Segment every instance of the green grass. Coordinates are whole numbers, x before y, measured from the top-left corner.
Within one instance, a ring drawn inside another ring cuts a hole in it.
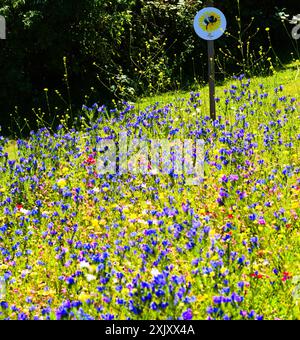
[[[273,76],[263,77],[257,77],[251,78],[251,83],[253,87],[257,87],[260,83],[264,84],[265,90],[270,90],[281,85],[285,85],[285,94],[294,96],[298,97],[300,93],[300,75],[298,71],[300,67],[297,63],[293,63],[286,66],[287,69],[276,72]],[[142,98],[136,102],[137,109],[143,109],[148,106],[158,102],[162,105],[172,102],[175,100],[183,98],[185,99],[189,98],[190,91],[175,91]],[[205,86],[194,89],[195,92],[200,91],[202,95],[200,99],[203,99],[203,108],[208,110],[209,100],[208,101],[209,94],[209,90],[208,86]],[[216,97],[222,97],[225,89],[233,82],[229,80],[221,85],[216,85]],[[218,112],[221,114],[223,112]]]
[[[15,140],[10,140],[9,142],[4,149],[5,150],[3,151],[8,153],[8,159],[11,160],[16,160],[18,156],[17,151],[17,144]]]

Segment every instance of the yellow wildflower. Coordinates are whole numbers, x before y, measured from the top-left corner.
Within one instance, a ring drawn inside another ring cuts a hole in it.
[[[62,178],[61,180],[60,178],[57,182],[58,187],[60,188],[64,188],[65,187],[67,183],[66,179]]]

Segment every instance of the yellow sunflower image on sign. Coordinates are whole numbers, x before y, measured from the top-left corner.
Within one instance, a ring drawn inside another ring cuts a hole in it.
[[[213,32],[220,28],[221,26],[221,17],[215,12],[207,12],[200,17],[199,21],[199,25],[201,28],[209,33]]]

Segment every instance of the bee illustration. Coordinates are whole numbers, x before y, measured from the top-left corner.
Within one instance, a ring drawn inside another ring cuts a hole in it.
[[[211,16],[205,18],[204,22],[206,25],[206,30],[207,30],[209,25],[217,22],[218,20],[215,16],[211,15]]]

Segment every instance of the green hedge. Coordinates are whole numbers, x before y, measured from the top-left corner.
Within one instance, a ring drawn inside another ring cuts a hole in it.
[[[206,80],[206,44],[195,35],[192,25],[194,16],[203,6],[202,1],[190,0],[156,0],[150,1],[136,0],[0,0],[0,15],[5,16],[7,23],[7,39],[0,41],[1,50],[0,57],[0,123],[5,130],[17,120],[22,127],[24,116],[28,119],[33,127],[36,120],[31,108],[41,107],[45,114],[44,120],[52,121],[56,115],[63,115],[72,102],[73,113],[86,101],[89,105],[94,101],[104,103],[121,99],[133,100],[138,96],[182,87],[187,88],[196,81],[201,82]],[[250,47],[251,51],[259,50],[262,45],[266,51],[268,44],[267,32],[263,29],[269,26],[275,50],[284,51],[283,57],[287,56],[291,50],[291,43],[280,21],[274,14],[284,7],[289,14],[300,13],[299,3],[293,0],[264,0],[240,0],[240,13],[244,29],[254,17],[253,23],[242,40],[256,32],[257,27],[262,28],[252,40]],[[244,72],[243,67],[238,66],[235,59],[241,60],[241,52],[236,41],[230,37],[224,37],[216,42],[216,48],[229,49],[232,54],[232,59],[218,51],[219,79],[232,72]],[[236,34],[238,27],[236,17],[238,13],[236,0],[215,1],[215,6],[224,11],[228,20],[228,31]],[[63,59],[65,55],[67,62],[69,91],[67,84]],[[250,62],[245,72],[254,73],[256,68]],[[45,97],[44,88],[48,88],[50,111]],[[58,90],[59,94],[55,93],[54,89]]]

